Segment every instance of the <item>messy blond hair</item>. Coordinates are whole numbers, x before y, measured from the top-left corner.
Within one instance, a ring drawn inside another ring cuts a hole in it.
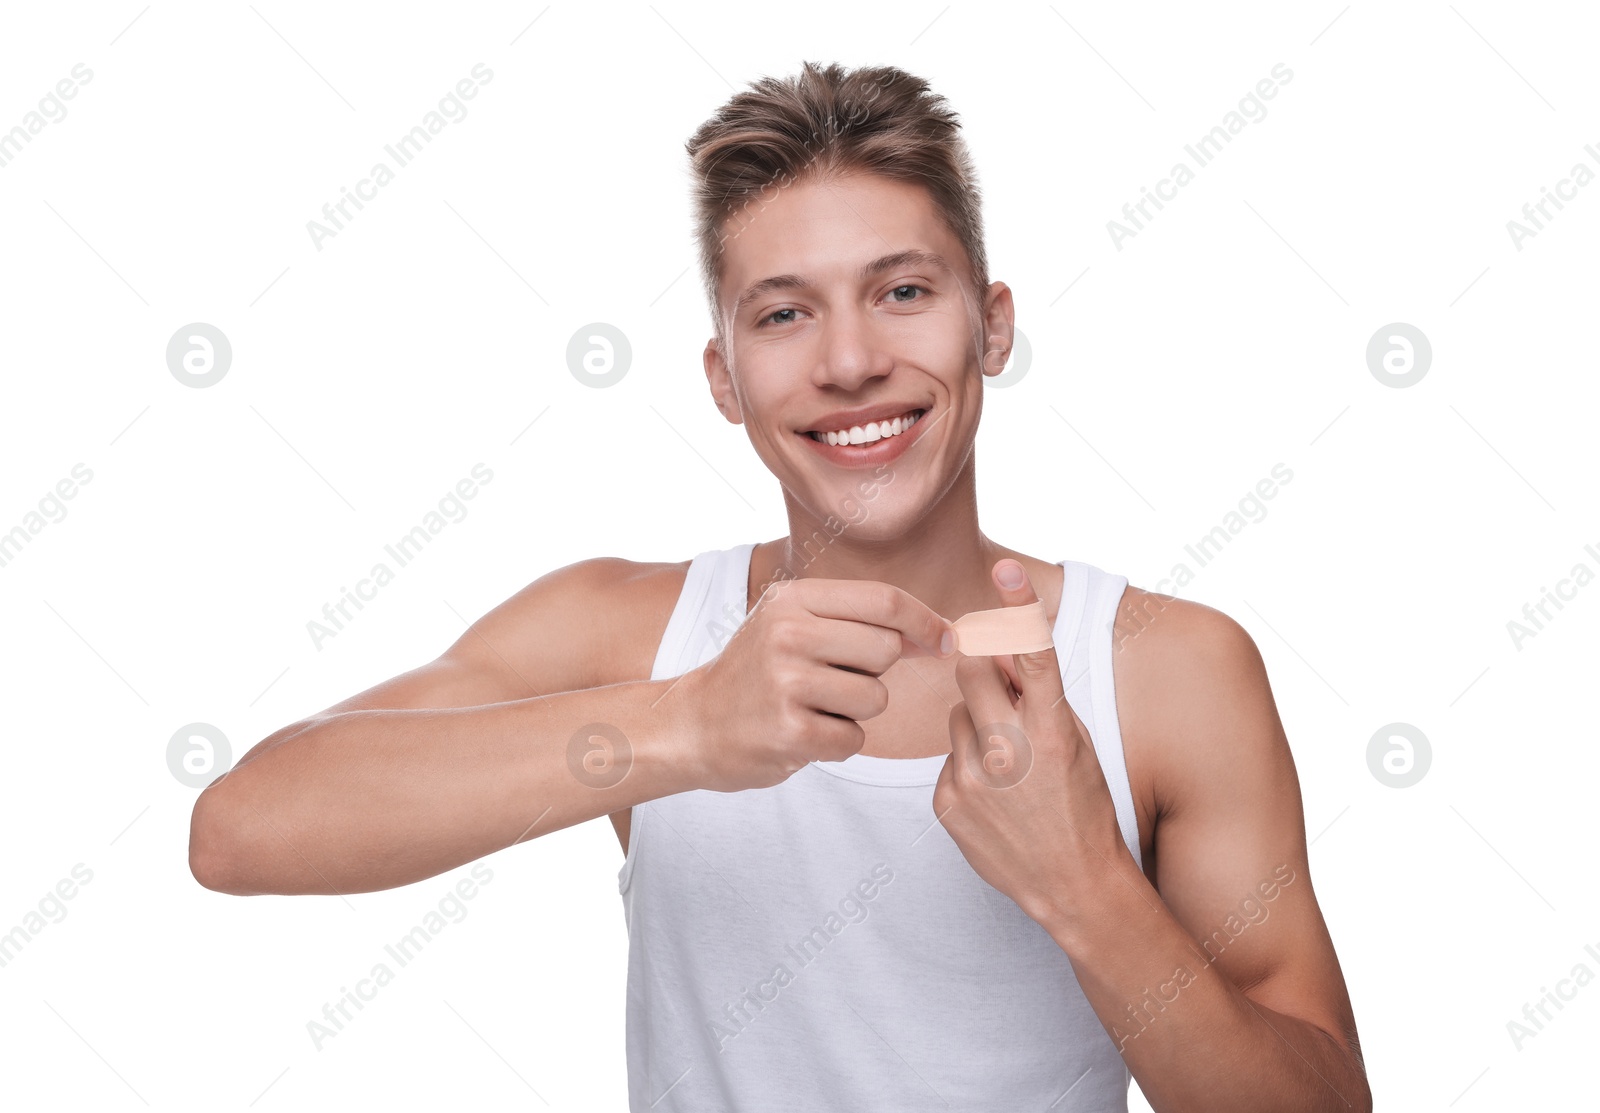
[[[691,161],[695,226],[702,280],[720,347],[724,334],[722,310],[716,299],[724,271],[723,249],[781,188],[808,178],[824,179],[852,172],[866,172],[926,187],[936,208],[967,254],[974,300],[989,286],[981,213],[981,193],[957,115],[925,80],[892,66],[847,68],[806,62],[798,74],[782,79],[764,76],[728,100],[685,144]]]

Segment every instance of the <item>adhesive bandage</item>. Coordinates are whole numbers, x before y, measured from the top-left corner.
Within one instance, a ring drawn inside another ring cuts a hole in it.
[[[1041,599],[1030,604],[971,612],[955,620],[952,624],[957,640],[956,650],[968,656],[986,655],[990,656],[1036,652],[1053,646],[1052,632]]]

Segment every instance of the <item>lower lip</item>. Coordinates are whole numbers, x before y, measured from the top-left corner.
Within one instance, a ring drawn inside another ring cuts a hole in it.
[[[920,435],[924,427],[928,424],[931,411],[925,410],[910,430],[866,444],[854,445],[831,445],[813,438],[807,433],[798,433],[814,451],[837,466],[849,468],[869,467],[891,462],[900,457]]]

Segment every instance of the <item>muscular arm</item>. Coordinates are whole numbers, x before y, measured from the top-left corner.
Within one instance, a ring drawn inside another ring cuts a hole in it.
[[[694,776],[670,700],[657,702],[672,682],[624,681],[619,678],[649,676],[651,655],[682,579],[681,567],[601,559],[582,562],[548,574],[478,621],[438,659],[267,736],[200,796],[193,810],[190,869],[205,887],[234,894],[363,892],[391,888],[435,875],[515,843],[693,786]],[[616,726],[630,742],[632,764],[627,776],[609,788],[569,766],[568,741],[581,725],[598,722]]]
[[[1372,1108],[1353,1015],[1337,956],[1310,883],[1299,783],[1259,652],[1246,632],[1220,611],[1164,597],[1165,603],[1116,654],[1117,704],[1125,738],[1151,769],[1156,807],[1154,887],[1126,853],[1103,856],[1079,904],[1093,911],[1064,915],[1051,929],[1073,961],[1080,983],[1153,1108],[1163,1113],[1200,1110],[1365,1113]]]

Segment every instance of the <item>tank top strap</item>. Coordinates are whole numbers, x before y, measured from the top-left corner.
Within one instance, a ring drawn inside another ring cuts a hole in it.
[[[1063,670],[1069,675],[1063,679],[1069,693],[1086,671],[1089,681],[1086,694],[1094,726],[1096,752],[1115,807],[1121,833],[1135,861],[1143,865],[1134,802],[1117,710],[1113,669],[1116,646],[1115,625],[1123,593],[1129,584],[1127,578],[1080,562],[1062,561],[1070,577],[1081,583],[1081,629],[1074,646],[1074,661]]]
[[[755,543],[746,543],[727,549],[703,551],[692,559],[677,601],[661,640],[652,668],[651,680],[675,677],[703,663],[723,647],[746,613],[749,559]]]

